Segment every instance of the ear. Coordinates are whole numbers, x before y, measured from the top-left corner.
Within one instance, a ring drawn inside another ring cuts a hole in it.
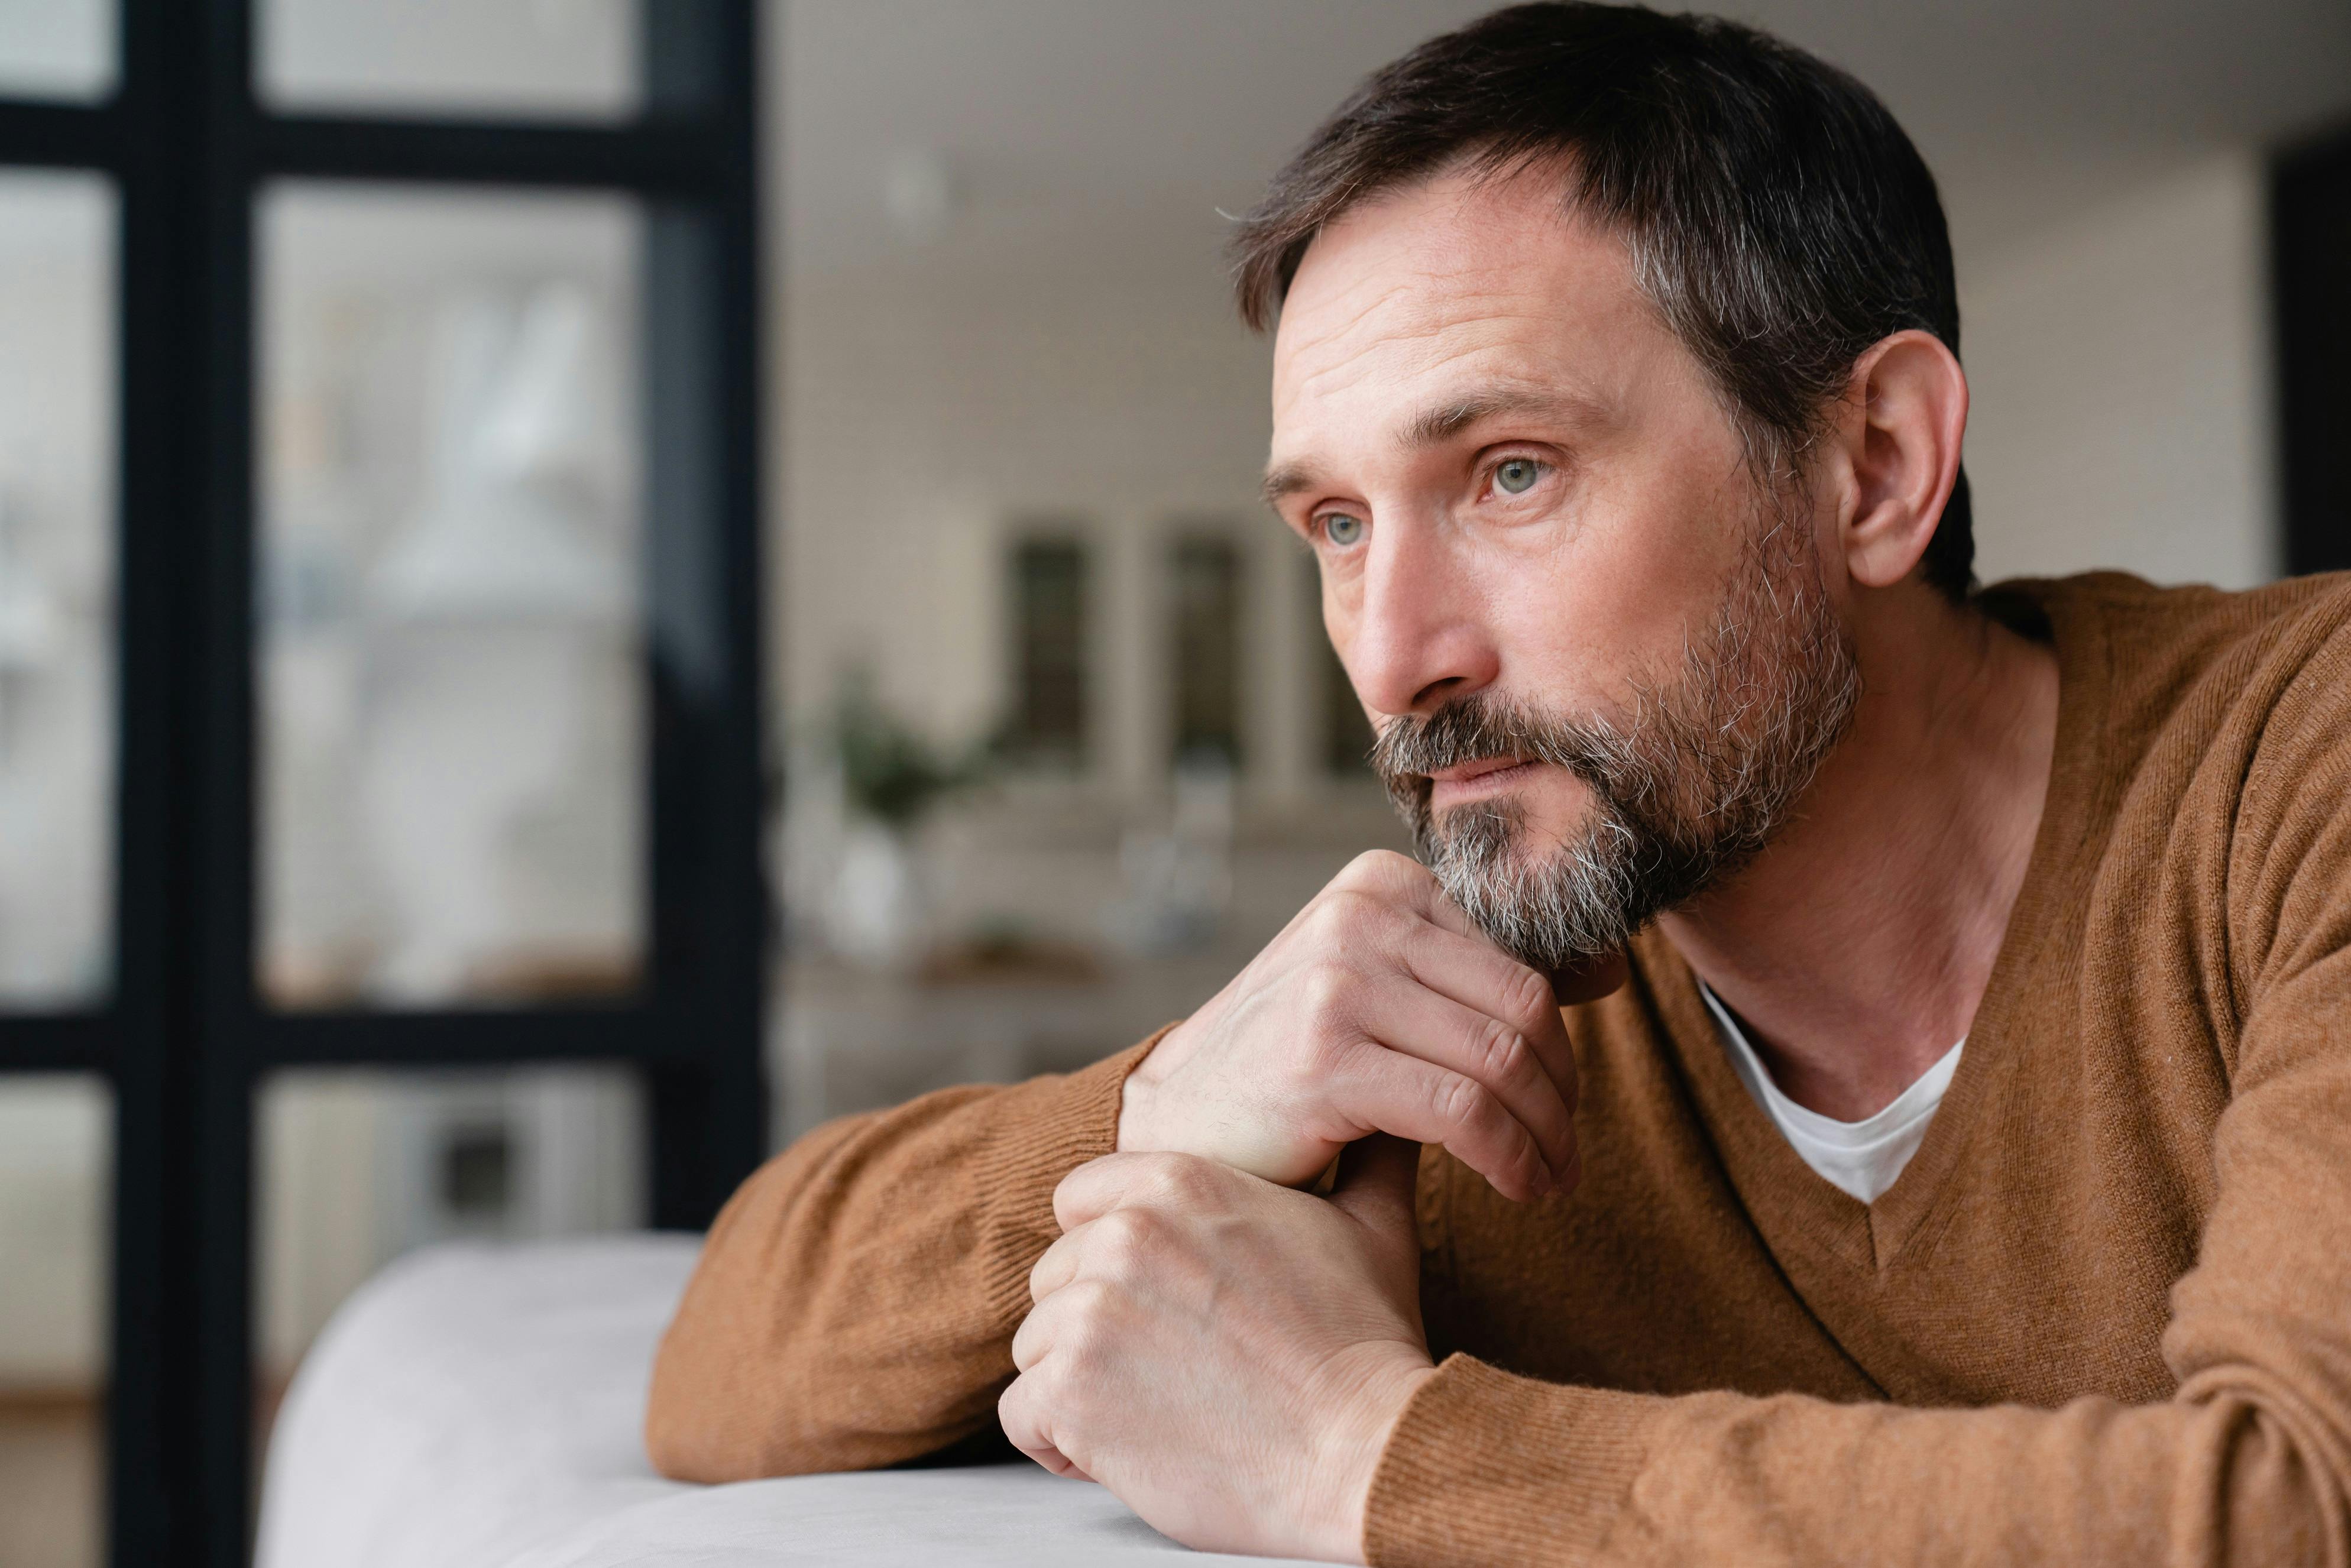
[[[1854,512],[1842,524],[1839,542],[1849,574],[1859,584],[1876,589],[1891,586],[1911,572],[1931,540],[1959,471],[1969,399],[1965,375],[1951,350],[1930,333],[1911,329],[1883,339],[1856,361],[1838,432],[1854,478]]]

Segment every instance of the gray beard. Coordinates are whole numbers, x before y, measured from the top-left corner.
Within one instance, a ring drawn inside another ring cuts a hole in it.
[[[1659,915],[1682,905],[1746,865],[1776,834],[1851,722],[1863,681],[1802,529],[1761,519],[1727,588],[1711,632],[1687,644],[1681,671],[1666,684],[1635,686],[1627,710],[1574,720],[1485,693],[1471,694],[1425,716],[1399,716],[1384,727],[1372,762],[1414,835],[1417,852],[1453,900],[1496,944],[1547,975],[1619,949]],[[1584,825],[1557,849],[1540,854],[1529,844],[1522,805],[1507,796],[1432,815],[1430,773],[1494,756],[1515,756],[1563,768],[1587,783],[1594,801]]]

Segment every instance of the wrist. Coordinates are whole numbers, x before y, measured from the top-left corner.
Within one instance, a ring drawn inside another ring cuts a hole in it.
[[[1360,1563],[1364,1559],[1364,1538],[1371,1489],[1381,1458],[1412,1399],[1437,1371],[1425,1353],[1398,1343],[1374,1366],[1362,1369],[1352,1381],[1356,1385],[1336,1410],[1324,1444],[1323,1465],[1326,1474],[1325,1528],[1316,1544],[1321,1555],[1331,1561]]]
[[[1173,1058],[1167,1048],[1169,1040],[1185,1030],[1185,1023],[1180,1021],[1165,1029],[1123,1081],[1113,1148],[1117,1152],[1152,1151],[1159,1147],[1150,1130],[1150,1117],[1156,1089],[1166,1074]]]

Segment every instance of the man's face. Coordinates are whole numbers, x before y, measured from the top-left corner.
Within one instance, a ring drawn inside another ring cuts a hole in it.
[[[1604,950],[1750,856],[1777,827],[1844,726],[1859,685],[1822,572],[1814,510],[1799,492],[1766,493],[1754,482],[1739,434],[1699,365],[1637,290],[1624,246],[1567,216],[1555,172],[1479,182],[1450,175],[1355,208],[1316,238],[1287,296],[1276,340],[1270,497],[1322,562],[1325,626],[1383,739],[1375,761],[1449,891],[1496,939],[1545,969]]]

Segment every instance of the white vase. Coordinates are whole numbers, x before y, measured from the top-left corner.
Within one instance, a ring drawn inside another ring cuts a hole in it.
[[[845,831],[830,913],[832,944],[844,956],[872,967],[892,969],[908,967],[920,957],[925,939],[925,911],[918,866],[905,837],[897,831],[872,821],[853,821]]]

